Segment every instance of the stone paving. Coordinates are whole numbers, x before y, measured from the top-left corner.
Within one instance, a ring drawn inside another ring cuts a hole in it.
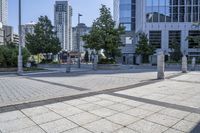
[[[84,72],[79,74],[75,73],[70,74],[62,73],[40,74],[36,74],[28,76],[20,77],[14,76],[0,76],[0,107],[10,105],[24,103],[49,99],[60,97],[64,97],[74,95],[103,90],[122,87],[136,84],[148,81],[156,78],[156,72],[147,71],[143,74],[141,70],[134,71],[136,70],[129,70],[127,71],[99,71],[91,73]],[[178,72],[167,72],[166,76],[172,75]]]
[[[146,85],[126,90],[99,94],[56,103],[43,105],[44,106],[29,107],[22,109],[9,112],[0,113],[0,132],[5,133],[199,133],[200,131],[200,81],[200,72],[193,72],[185,75]],[[190,80],[187,80],[189,76]]]

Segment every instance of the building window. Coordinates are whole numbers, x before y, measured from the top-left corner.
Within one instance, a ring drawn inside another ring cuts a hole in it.
[[[189,36],[196,37],[196,36],[200,37],[200,31],[198,30],[194,31],[189,31]],[[188,41],[189,45],[189,48],[196,48],[198,45],[198,43],[193,42],[195,41],[190,40]]]
[[[172,47],[173,44],[181,45],[181,31],[169,31],[169,48],[173,48]]]
[[[161,42],[162,32],[160,31],[149,31],[149,43],[155,47],[156,48],[161,48]]]

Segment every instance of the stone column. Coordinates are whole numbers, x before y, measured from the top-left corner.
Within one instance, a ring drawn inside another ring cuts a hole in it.
[[[71,69],[71,60],[70,55],[67,59],[67,60],[66,73],[70,73]]]
[[[196,58],[194,56],[192,59],[192,71],[196,70],[195,69],[196,62]]]
[[[183,73],[187,73],[187,57],[184,55],[182,58],[182,71]]]
[[[165,62],[164,58],[165,58],[164,54],[161,50],[161,52],[158,52],[157,55],[157,79],[165,79],[164,70],[165,66]]]

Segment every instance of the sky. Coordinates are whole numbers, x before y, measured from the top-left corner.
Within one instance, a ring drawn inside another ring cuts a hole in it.
[[[72,24],[73,26],[77,25],[78,13],[80,13],[84,16],[81,17],[81,22],[86,24],[87,26],[91,26],[92,23],[94,19],[96,19],[99,15],[99,9],[101,6],[101,4],[107,5],[111,10],[111,14],[113,11],[113,0],[68,0],[73,9],[73,19]],[[54,4],[56,0],[21,0],[22,2],[22,24],[24,24],[28,23],[32,21],[37,22],[38,17],[42,15],[47,15],[52,21],[53,24],[54,14]],[[18,28],[17,30],[18,24],[18,0],[8,0],[9,9],[8,10],[9,14],[8,19],[8,25],[10,25],[14,27],[14,31],[17,32],[18,32]],[[62,1],[64,0],[60,0]]]

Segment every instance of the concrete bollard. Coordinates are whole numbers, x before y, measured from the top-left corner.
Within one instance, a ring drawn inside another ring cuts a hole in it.
[[[164,71],[165,65],[165,59],[164,54],[161,50],[161,52],[158,52],[157,55],[157,79],[165,79]]]
[[[66,73],[70,73],[71,69],[71,58],[69,57],[68,56],[67,60]]]
[[[187,57],[184,55],[182,58],[182,73],[187,73]]]
[[[97,70],[98,59],[98,55],[94,55],[93,68],[93,70]]]
[[[196,59],[194,56],[192,59],[192,71],[195,71]]]

